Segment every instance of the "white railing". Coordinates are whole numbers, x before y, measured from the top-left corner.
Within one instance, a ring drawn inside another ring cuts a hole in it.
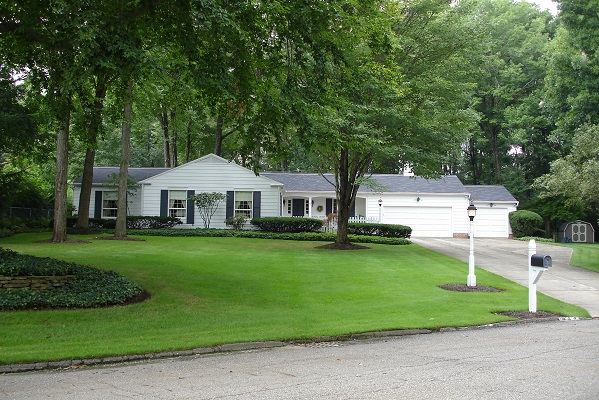
[[[348,223],[378,223],[381,221],[377,218],[354,217],[349,217]],[[326,220],[323,226],[323,230],[326,232],[337,232],[337,218],[332,218],[334,219]]]

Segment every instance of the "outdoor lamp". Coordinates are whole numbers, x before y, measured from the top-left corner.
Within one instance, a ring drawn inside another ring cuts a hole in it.
[[[467,209],[468,215],[470,219],[470,221],[473,221],[476,214],[477,208],[472,204],[474,203],[470,203],[469,207]]]
[[[470,232],[469,237],[470,241],[469,264],[469,273],[467,279],[467,286],[472,287],[476,287],[475,264],[474,254],[473,221],[476,214],[477,208],[471,202],[467,210],[468,216],[470,220]]]

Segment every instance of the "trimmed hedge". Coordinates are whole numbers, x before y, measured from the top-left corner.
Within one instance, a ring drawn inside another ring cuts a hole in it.
[[[308,218],[277,217],[267,217],[265,218],[255,218],[251,220],[251,224],[263,231],[271,232],[286,233],[290,232],[294,233],[305,232],[317,232],[323,227],[323,221],[318,219]]]
[[[28,289],[0,290],[0,310],[40,309],[57,308],[93,308],[120,304],[139,296],[143,293],[141,287],[112,271],[108,271],[49,258],[44,258],[19,254],[11,250],[0,248],[0,275],[7,276],[52,276],[75,275],[77,279],[61,287],[48,291],[36,291]]]
[[[348,223],[348,232],[352,234],[371,236],[378,236],[392,238],[410,238],[412,232],[412,228],[404,225],[396,225],[372,223]]]
[[[520,210],[509,213],[509,220],[513,233],[515,237],[535,236],[544,235],[544,231],[542,230],[543,220],[541,216],[534,212],[526,210]]]
[[[249,238],[272,239],[288,240],[309,241],[319,241],[334,242],[336,237],[336,233],[320,232],[305,232],[293,233],[295,232],[280,233],[250,230],[203,229],[166,229],[164,230],[143,230],[129,231],[128,234],[132,235],[153,236],[192,237],[232,237]],[[356,243],[373,243],[378,244],[401,245],[411,244],[410,241],[404,238],[392,238],[355,235],[348,235],[351,242]]]
[[[147,216],[126,216],[127,224],[127,229],[169,229],[174,227],[174,226],[182,223],[180,219],[173,217]],[[109,219],[89,218],[89,227],[97,229],[115,229],[116,223],[116,219]],[[67,227],[72,228],[76,227],[77,217],[67,217]],[[50,223],[50,227],[52,227],[53,220]]]

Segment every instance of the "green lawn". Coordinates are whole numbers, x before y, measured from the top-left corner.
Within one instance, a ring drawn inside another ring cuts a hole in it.
[[[322,243],[236,238],[200,238],[144,237],[144,242],[94,241],[90,244],[36,245],[35,241],[50,238],[47,234],[22,234],[0,240],[0,245],[24,253],[61,259],[117,271],[152,293],[150,301],[129,306],[98,309],[0,312],[0,363],[71,359],[183,349],[235,342],[305,338],[381,330],[476,325],[509,320],[492,312],[529,309],[527,288],[482,270],[477,270],[478,284],[507,290],[500,293],[464,293],[441,290],[438,285],[466,282],[467,264],[415,245],[401,246],[371,245],[369,250],[337,251],[316,249]],[[589,316],[585,310],[538,294],[538,309],[570,316]]]
[[[573,256],[572,254],[571,264],[575,266],[587,269],[592,271],[599,272],[599,243],[590,244],[584,243],[571,243],[562,245],[567,246],[573,248]]]

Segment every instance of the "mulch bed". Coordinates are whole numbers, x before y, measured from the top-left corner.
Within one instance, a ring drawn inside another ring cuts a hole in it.
[[[350,243],[346,244],[333,243],[325,245],[315,247],[321,249],[338,250],[357,250],[370,249],[369,247]]]
[[[67,238],[64,242],[58,243],[53,242],[52,239],[37,241],[34,243],[51,244],[88,244],[92,243],[90,241],[86,241],[84,240]]]
[[[113,240],[132,241],[137,241],[142,242],[146,240],[139,238],[135,238],[124,236],[126,237],[105,236],[107,237],[98,237],[93,240]]]
[[[465,284],[446,284],[439,287],[445,290],[461,292],[503,292],[505,291],[500,289],[484,286],[469,286]]]
[[[495,314],[526,320],[531,319],[535,319],[556,318],[561,316],[551,313],[542,311],[538,311],[534,313],[526,311],[512,311],[508,312],[500,312]]]

